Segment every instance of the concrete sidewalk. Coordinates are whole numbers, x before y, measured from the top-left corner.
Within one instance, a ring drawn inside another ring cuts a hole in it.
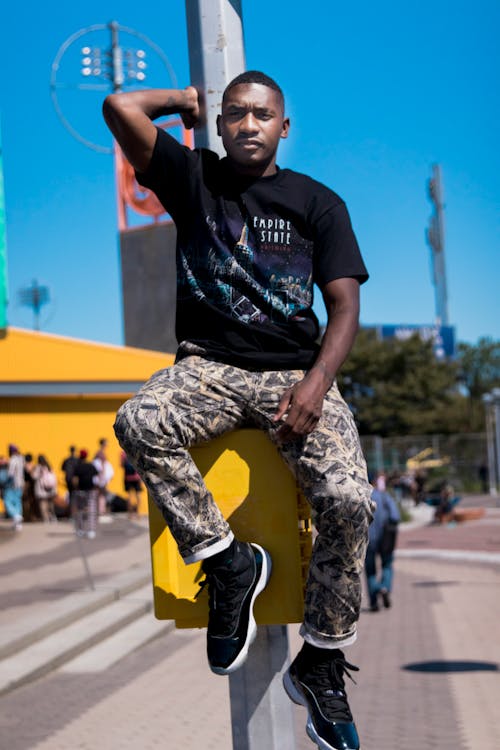
[[[356,685],[348,684],[349,695],[364,750],[420,750],[433,745],[443,750],[496,750],[500,733],[498,706],[500,691],[498,624],[500,616],[500,561],[453,560],[421,555],[421,551],[438,550],[452,552],[500,554],[500,516],[493,506],[482,520],[448,528],[421,525],[401,531],[396,571],[393,608],[373,614],[364,607],[359,624],[359,640],[348,652],[348,659],[361,667]],[[112,750],[146,750],[163,745],[173,750],[232,749],[227,679],[212,675],[206,664],[204,630],[171,631],[111,663],[82,654],[77,663],[73,662],[0,698],[0,731],[3,745],[11,750],[89,750],[97,747]],[[19,535],[0,527],[0,569],[2,576],[0,635],[42,620],[42,612],[73,597],[87,597],[114,591],[116,576],[130,575],[138,581],[149,574],[149,545],[147,521],[132,522],[115,517],[112,523],[100,525],[97,540],[83,542],[87,556],[87,569],[69,523],[27,525]],[[305,710],[296,707],[297,750],[315,747],[304,734]],[[292,656],[300,645],[296,625],[289,628]],[[89,570],[96,589],[91,592]]]
[[[106,518],[107,523],[99,523],[97,538],[93,540],[77,538],[69,521],[65,520],[50,524],[35,523],[24,524],[22,532],[13,532],[9,521],[0,521],[0,573],[2,577],[2,590],[0,594],[0,623],[4,624],[6,618],[15,620],[42,605],[59,600],[68,595],[77,592],[105,589],[115,575],[130,571],[147,577],[150,572],[148,523],[145,518],[134,522],[116,515]]]

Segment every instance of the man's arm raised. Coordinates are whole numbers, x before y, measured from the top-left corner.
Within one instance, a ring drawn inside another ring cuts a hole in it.
[[[156,118],[171,114],[179,114],[186,128],[192,128],[199,120],[199,103],[197,90],[191,85],[183,89],[153,89],[107,95],[103,105],[103,115],[107,124],[132,166],[139,172],[144,172],[149,166],[156,140],[157,132],[153,122]]]

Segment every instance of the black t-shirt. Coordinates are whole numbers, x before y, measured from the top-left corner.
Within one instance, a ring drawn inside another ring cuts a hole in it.
[[[159,128],[151,163],[146,172],[137,175],[138,182],[153,190],[177,226],[177,290],[176,335],[179,343],[178,358],[194,354],[248,369],[263,370],[300,369],[312,366],[318,351],[319,324],[312,308],[314,282],[320,287],[337,278],[354,277],[362,284],[368,277],[344,202],[330,189],[306,176],[288,169],[280,169],[273,175],[260,178],[241,177],[232,170],[229,161],[208,150],[186,148]]]
[[[98,473],[96,467],[90,462],[79,460],[76,465],[73,472],[73,478],[77,478],[78,482],[77,483],[76,489],[88,491],[95,488],[93,479]]]

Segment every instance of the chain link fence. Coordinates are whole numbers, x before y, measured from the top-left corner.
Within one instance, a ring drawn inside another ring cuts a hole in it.
[[[382,438],[378,436],[361,436],[361,441],[370,473],[383,471],[389,476],[414,476],[418,474],[425,475],[427,485],[437,484],[445,479],[451,483],[460,491],[477,493],[488,492],[488,470],[487,441],[485,432],[454,435],[429,435]]]

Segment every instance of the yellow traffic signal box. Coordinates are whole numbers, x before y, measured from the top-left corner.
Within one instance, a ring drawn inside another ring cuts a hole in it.
[[[298,491],[294,478],[274,446],[263,432],[253,429],[243,429],[225,435],[201,446],[192,449],[192,455],[219,507],[239,540],[258,542],[270,553],[273,565],[272,574],[267,588],[256,601],[255,614],[257,624],[283,624],[301,621],[303,616],[303,590],[311,552],[312,536],[309,506]],[[158,619],[174,619],[178,628],[206,627],[208,617],[208,605],[206,588],[197,598],[203,574],[200,563],[185,565],[177,550],[177,546],[160,512],[150,498],[149,507],[155,614]]]

